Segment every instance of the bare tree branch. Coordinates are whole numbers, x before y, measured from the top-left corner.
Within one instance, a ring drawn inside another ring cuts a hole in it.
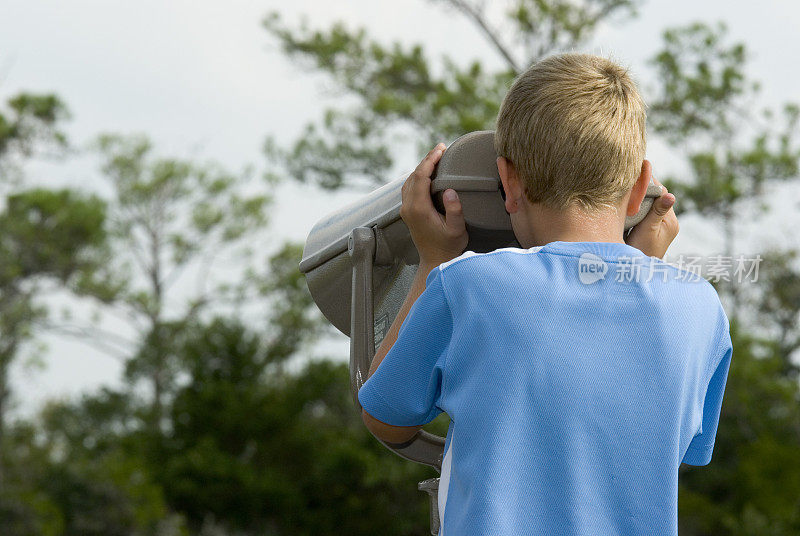
[[[39,327],[55,333],[71,337],[97,349],[103,353],[114,359],[122,362],[128,359],[137,345],[136,342],[104,329],[90,326],[82,326],[74,324],[58,323],[48,321],[38,322]]]
[[[483,12],[476,7],[463,0],[445,0],[455,8],[463,13],[476,24],[481,31],[490,41],[506,61],[509,67],[517,73],[520,72],[520,68],[509,49],[501,42],[495,28],[490,27]]]

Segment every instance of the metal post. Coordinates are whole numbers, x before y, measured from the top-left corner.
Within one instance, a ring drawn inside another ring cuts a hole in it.
[[[348,242],[348,249],[352,263],[351,314],[350,339],[350,367],[351,391],[356,405],[360,410],[360,405],[357,397],[358,391],[366,380],[371,362],[375,354],[374,337],[373,287],[372,283],[373,265],[376,247],[375,235],[373,229],[368,227],[359,227],[352,230]]]
[[[348,240],[348,251],[351,258],[352,266],[350,345],[350,372],[351,390],[357,409],[362,409],[357,397],[359,388],[365,383],[375,351],[374,331],[373,268],[376,252],[376,237],[374,228],[359,227],[352,230]],[[385,446],[406,459],[431,466],[440,472],[445,439],[420,430],[413,438],[401,446],[388,444],[382,441]],[[420,482],[417,488],[428,493],[430,499],[431,517],[430,522],[431,534],[437,535],[439,531],[438,498],[438,477]]]
[[[432,478],[419,482],[418,489],[429,494],[430,502],[430,530],[432,535],[434,536],[438,535],[440,527],[440,522],[438,508],[438,489],[440,478]]]

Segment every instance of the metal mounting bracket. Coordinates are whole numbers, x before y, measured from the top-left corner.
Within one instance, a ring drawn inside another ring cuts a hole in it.
[[[366,381],[371,363],[375,353],[374,326],[373,269],[377,247],[375,228],[367,227],[359,227],[352,230],[348,239],[348,250],[352,264],[350,351],[350,376],[351,390],[357,410],[361,411],[361,406],[358,400],[358,391]],[[441,469],[445,439],[421,430],[403,445],[389,444],[379,439],[383,445],[405,459],[433,467],[439,473]],[[432,534],[437,534],[439,525],[437,496],[438,479],[431,479],[436,481],[436,487],[429,484],[431,480],[421,481],[419,489],[428,493],[431,497],[431,524]]]

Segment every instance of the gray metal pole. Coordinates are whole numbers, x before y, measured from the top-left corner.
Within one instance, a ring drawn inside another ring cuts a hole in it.
[[[352,230],[348,239],[348,250],[352,265],[350,353],[350,369],[351,389],[356,407],[360,411],[361,407],[357,397],[358,391],[366,381],[371,362],[375,354],[374,328],[373,277],[373,267],[376,250],[376,242],[375,229],[368,227],[359,227]],[[444,439],[421,430],[412,439],[401,446],[390,444],[380,440],[386,447],[406,459],[431,466],[440,472],[441,467]],[[430,522],[431,534],[435,536],[439,531],[438,498],[438,478],[433,478],[418,483],[418,489],[427,493],[430,499]]]

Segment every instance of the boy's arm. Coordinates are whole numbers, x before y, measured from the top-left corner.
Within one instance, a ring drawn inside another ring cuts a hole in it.
[[[400,215],[408,227],[420,257],[420,263],[406,299],[373,358],[367,378],[373,374],[396,341],[400,328],[414,303],[426,288],[426,279],[432,270],[461,254],[466,246],[468,239],[460,202],[454,190],[446,190],[443,197],[446,213],[444,217],[435,209],[430,194],[431,175],[445,148],[444,144],[439,144],[430,151],[403,185]],[[406,442],[416,434],[421,426],[400,426],[390,425],[376,419],[362,408],[362,419],[369,430],[378,438],[388,443],[398,444]]]
[[[373,374],[396,341],[401,326],[413,304],[425,289],[427,275],[439,265],[423,265],[421,262],[408,294],[395,319],[385,336],[375,355],[371,364],[367,378]],[[378,438],[388,443],[404,443],[414,436],[422,426],[395,426],[384,423],[373,417],[362,408],[362,419],[369,430]]]

